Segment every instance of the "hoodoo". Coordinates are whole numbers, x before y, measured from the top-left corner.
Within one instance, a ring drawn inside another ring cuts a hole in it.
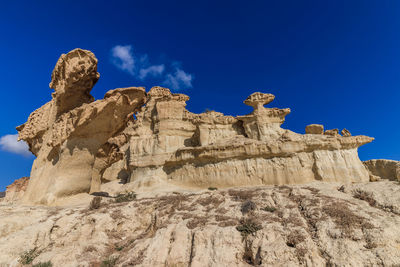
[[[254,108],[251,114],[235,117],[212,111],[196,114],[190,112],[185,108],[188,95],[171,93],[168,88],[154,87],[147,93],[143,87],[118,88],[107,92],[104,99],[95,101],[89,93],[100,76],[97,70],[97,58],[88,50],[76,49],[60,57],[53,72],[50,87],[55,90],[50,101],[30,115],[26,123],[18,127],[19,139],[27,142],[32,153],[36,155],[27,189],[23,197],[24,203],[55,204],[60,199],[82,193],[106,191],[110,183],[122,190],[126,187],[137,190],[144,188],[172,186],[190,188],[226,187],[251,185],[304,183],[315,180],[344,183],[369,181],[369,173],[358,157],[357,148],[374,140],[366,136],[351,136],[346,129],[341,137],[337,131],[329,130],[325,132],[322,125],[311,125],[306,128],[306,134],[299,134],[280,127],[291,110],[263,107],[275,99],[274,95],[257,92],[250,95],[243,103]]]

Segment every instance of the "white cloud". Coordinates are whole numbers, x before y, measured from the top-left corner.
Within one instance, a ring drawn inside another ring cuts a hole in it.
[[[126,71],[131,74],[135,73],[134,72],[135,65],[135,61],[133,56],[132,47],[131,45],[121,46],[122,45],[118,45],[114,47],[113,47],[111,51],[114,65],[116,66],[122,70]]]
[[[139,79],[143,80],[144,79],[149,76],[153,76],[155,77],[160,76],[163,72],[165,68],[164,64],[160,64],[162,65],[153,65],[144,69],[140,69],[139,74]]]
[[[1,137],[0,140],[0,148],[1,150],[21,155],[26,156],[32,155],[28,148],[28,145],[23,141],[18,141],[18,134],[13,134],[15,135],[6,135]]]
[[[181,69],[180,68],[176,68],[174,73],[172,74],[167,74],[166,77],[165,81],[162,83],[168,86],[172,88],[172,89],[179,90],[192,87],[192,83],[193,75],[187,73]]]
[[[120,69],[127,72],[140,81],[147,79],[158,79],[163,84],[173,90],[179,90],[192,87],[193,75],[185,72],[178,62],[172,62],[167,64],[151,65],[147,54],[143,54],[133,53],[133,47],[130,45],[116,45],[111,49],[112,61],[115,66]],[[170,67],[168,72],[166,66]]]

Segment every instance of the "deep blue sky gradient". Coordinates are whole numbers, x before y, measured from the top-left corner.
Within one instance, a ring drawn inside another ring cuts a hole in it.
[[[153,81],[142,82],[116,68],[110,61],[110,49],[116,45],[132,45],[136,52],[148,55],[153,65],[178,60],[186,72],[194,75],[193,87],[182,91],[191,97],[187,107],[191,112],[203,112],[206,108],[232,115],[245,114],[252,110],[241,102],[254,91],[268,92],[276,95],[276,100],[269,105],[293,110],[282,127],[304,134],[304,127],[311,123],[322,123],[327,128],[347,128],[354,134],[363,134],[375,137],[376,141],[359,148],[360,159],[383,158],[400,160],[400,107],[400,1],[368,1],[364,0],[326,1],[205,1],[2,1],[0,9],[0,85],[2,90],[0,136],[16,133],[15,126],[24,123],[31,112],[50,100],[52,91],[48,86],[52,70],[59,56],[77,47],[92,50],[99,60],[98,70],[102,76],[91,93],[97,98],[102,98],[105,92],[117,87],[158,85]],[[16,178],[29,175],[32,159],[0,151],[0,192]]]

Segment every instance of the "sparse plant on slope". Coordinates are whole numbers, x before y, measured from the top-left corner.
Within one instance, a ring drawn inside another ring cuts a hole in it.
[[[122,193],[118,194],[115,198],[115,202],[117,203],[126,202],[132,201],[136,199],[136,194],[133,192],[128,192],[130,193],[120,194]]]
[[[249,200],[248,200],[244,202],[243,203],[241,207],[241,211],[243,215],[244,214],[251,212],[249,211],[254,211],[256,209],[256,205],[253,201]]]
[[[22,254],[20,256],[19,262],[24,265],[26,265],[31,264],[34,259],[40,254],[38,250],[37,252],[37,248],[36,248],[26,251]]]
[[[271,206],[266,206],[262,208],[261,209],[268,212],[275,212],[276,210],[276,208]]]
[[[118,258],[114,257],[111,257],[107,259],[102,261],[101,265],[99,266],[102,267],[111,267],[115,266]]]
[[[90,210],[99,209],[101,205],[101,200],[103,199],[99,196],[97,196],[93,198],[90,203]]]
[[[248,218],[244,219],[241,219],[240,222],[241,224],[235,228],[242,233],[240,234],[244,237],[248,236],[250,234],[254,235],[257,231],[262,229],[262,226],[256,221],[252,218]]]

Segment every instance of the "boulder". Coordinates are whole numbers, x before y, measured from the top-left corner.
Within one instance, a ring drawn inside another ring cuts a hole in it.
[[[347,137],[351,136],[351,133],[345,128],[341,131],[341,135],[345,137]]]
[[[321,134],[321,136],[324,132],[324,126],[320,124],[309,124],[311,125],[307,125],[305,129],[306,134]]]
[[[329,129],[331,130],[327,130],[323,133],[326,135],[333,136],[338,136],[339,134],[339,130],[337,129]]]

